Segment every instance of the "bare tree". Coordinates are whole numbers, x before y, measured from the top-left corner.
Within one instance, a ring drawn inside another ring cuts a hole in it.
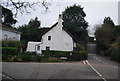
[[[14,10],[14,14],[16,17],[19,11],[21,14],[28,13],[30,13],[30,9],[31,9],[35,10],[35,6],[40,5],[38,6],[43,6],[44,7],[44,11],[46,14],[49,8],[50,4],[50,3],[44,0],[34,2],[30,2],[26,0],[27,1],[21,0],[7,0],[3,2],[1,2],[1,4],[2,6],[12,8],[10,9]]]

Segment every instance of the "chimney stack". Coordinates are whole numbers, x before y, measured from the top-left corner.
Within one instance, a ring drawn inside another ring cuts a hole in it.
[[[58,23],[59,26],[62,26],[62,14],[59,14]]]

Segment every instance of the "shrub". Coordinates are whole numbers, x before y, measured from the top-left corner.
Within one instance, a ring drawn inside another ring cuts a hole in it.
[[[18,49],[14,47],[0,47],[0,50],[2,50],[2,58],[3,60],[7,60],[8,57],[11,56],[17,55]]]
[[[20,47],[21,43],[20,41],[2,41],[2,46],[5,47]]]
[[[74,51],[73,53],[69,58],[69,60],[76,61],[82,60],[86,60],[88,56],[86,51],[85,50],[83,51]]]
[[[20,53],[21,43],[20,41],[2,41],[2,47],[16,47]]]
[[[17,56],[22,59],[22,61],[28,62],[32,61],[33,62],[38,62],[42,60],[43,56],[39,56],[34,52],[28,52],[24,53],[21,53]]]
[[[58,58],[63,57],[67,57],[68,59],[66,60],[76,61],[80,60],[84,60],[87,59],[87,52],[85,50],[79,51],[73,51],[75,52],[69,51],[57,51],[51,50],[53,51],[49,50],[51,51],[46,50],[42,50],[43,55],[48,58],[51,57],[57,57]],[[70,55],[71,52],[72,55]]]
[[[65,57],[69,56],[71,52],[69,51],[61,51],[49,50],[51,51],[47,50],[42,50],[43,55],[46,57]]]
[[[19,48],[13,47],[0,47],[0,50],[2,50],[2,54],[5,55],[17,55],[18,49]]]
[[[84,46],[77,43],[76,46],[77,51],[84,50],[85,50],[85,47]]]
[[[111,56],[111,60],[114,60],[120,62],[120,49],[116,48],[117,49],[112,50]]]

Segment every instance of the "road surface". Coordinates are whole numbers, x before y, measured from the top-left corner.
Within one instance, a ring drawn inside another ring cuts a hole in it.
[[[79,79],[83,80],[84,79],[88,81],[90,80],[93,81],[93,79],[97,80],[106,81],[111,81],[109,80],[115,81],[115,79],[118,79],[118,64],[115,62],[109,60],[103,57],[98,56],[94,54],[89,54],[88,56],[88,60],[82,61],[72,62],[56,63],[35,63],[29,62],[31,63],[26,63],[8,62],[3,62],[3,75],[3,79],[11,79],[11,81],[12,81],[12,79],[16,81],[19,81],[19,79],[23,79],[27,81],[29,81],[31,79]]]

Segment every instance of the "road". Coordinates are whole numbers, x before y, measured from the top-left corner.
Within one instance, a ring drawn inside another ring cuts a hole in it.
[[[73,62],[56,63],[26,63],[8,62],[3,62],[3,71],[2,69],[3,75],[3,79],[9,79],[19,81],[18,79],[26,79],[24,80],[29,81],[31,79],[82,79],[80,80],[84,79],[88,81],[88,80],[92,80],[94,79],[98,81],[98,80],[107,81],[113,80],[114,81],[113,79],[118,79],[118,64],[115,62],[109,60],[103,57],[98,56],[94,54],[89,54],[88,59],[89,60]]]

